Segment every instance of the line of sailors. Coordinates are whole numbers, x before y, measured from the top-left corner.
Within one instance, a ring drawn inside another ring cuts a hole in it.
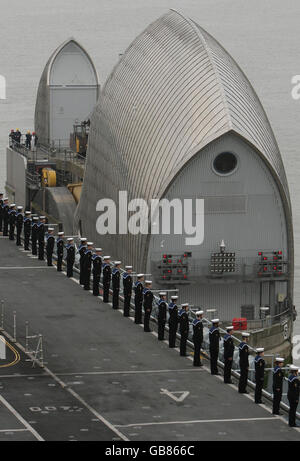
[[[110,286],[112,285],[112,309],[119,309],[119,297],[121,277],[123,284],[124,307],[123,311],[125,318],[130,315],[131,296],[134,292],[135,318],[135,324],[142,324],[142,312],[144,307],[144,332],[150,332],[150,320],[153,306],[154,296],[152,289],[152,281],[144,279],[144,273],[137,274],[137,280],[133,285],[132,266],[125,266],[125,272],[121,275],[121,261],[115,261],[112,269],[110,256],[102,256],[102,248],[96,248],[93,252],[93,242],[87,242],[87,238],[82,238],[78,250],[80,257],[79,265],[80,269],[80,283],[86,291],[90,290],[91,273],[93,273],[93,296],[100,296],[100,280],[102,272],[103,298],[104,303],[109,303]],[[17,231],[16,245],[21,245],[21,233],[24,226],[24,249],[29,252],[29,243],[31,237],[32,254],[38,256],[39,260],[44,260],[46,225],[46,216],[31,216],[31,212],[26,210],[24,216],[21,207],[14,204],[8,205],[8,199],[0,195],[0,232],[14,241],[15,226]],[[166,319],[169,312],[169,348],[175,348],[178,326],[180,334],[180,356],[186,356],[186,349],[189,332],[189,303],[181,304],[180,310],[177,304],[178,295],[171,296],[171,301],[167,303],[167,293],[162,291],[159,295],[158,305],[158,341],[164,341]],[[57,271],[61,272],[64,253],[66,248],[67,277],[72,277],[76,250],[73,237],[67,238],[67,245],[64,241],[64,232],[59,232],[55,243],[54,229],[48,226],[46,240],[47,266],[52,266],[52,260],[55,244],[57,251]],[[289,426],[296,427],[296,412],[299,400],[300,382],[298,378],[298,367],[291,365],[290,369],[291,373],[288,379],[288,398],[290,406],[289,417]],[[249,351],[248,342],[250,334],[243,331],[239,351],[240,376],[238,389],[240,393],[248,393],[247,386],[249,363]],[[212,326],[209,331],[209,344],[211,375],[218,375],[219,344],[221,339],[219,328],[219,319],[212,319]],[[284,361],[282,357],[276,357],[273,375],[273,414],[278,415],[281,400],[284,374],[282,368]],[[235,347],[232,336],[234,327],[229,325],[223,338],[224,344],[224,383],[231,384],[231,372]],[[194,350],[194,366],[198,367],[202,365],[200,352],[203,341],[203,311],[196,311],[196,318],[192,321]],[[263,358],[264,348],[257,348],[255,360],[255,403],[261,404],[262,393],[264,381],[265,362]]]
[[[289,426],[293,427],[297,427],[296,420],[296,413],[299,400],[300,384],[298,374],[299,368],[290,364],[290,374],[288,378],[288,397],[290,409],[289,412]],[[248,394],[247,385],[249,366],[249,351],[248,342],[250,334],[246,332],[242,332],[242,340],[238,347],[239,353],[240,376],[238,389],[240,393],[244,393]],[[284,372],[282,368],[284,364],[284,358],[280,357],[276,357],[273,372],[273,415],[279,415],[280,406],[282,395]],[[224,344],[224,383],[231,384],[231,372],[235,348],[232,336],[234,327],[229,325],[226,329],[226,333],[223,338]],[[256,348],[256,355],[254,360],[255,368],[255,404],[262,404],[262,395],[265,373],[264,348]],[[211,374],[215,375],[219,374],[218,369],[219,345],[221,338],[219,327],[219,319],[212,319],[212,326],[209,331],[210,356],[211,360]]]

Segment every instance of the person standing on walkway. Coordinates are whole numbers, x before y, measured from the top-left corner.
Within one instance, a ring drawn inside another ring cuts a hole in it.
[[[136,281],[134,286],[135,298],[135,323],[137,324],[141,324],[142,322],[142,314],[143,296],[143,292],[144,288],[143,284],[144,280],[144,274],[139,273],[141,274],[137,274],[137,281]]]
[[[95,253],[92,257],[93,271],[93,296],[99,296],[99,287],[101,274],[102,264],[102,256],[101,258],[102,253],[102,249],[100,248],[95,248]]]
[[[275,357],[275,366],[273,372],[273,414],[275,415],[279,415],[280,413],[280,401],[281,403],[283,385],[284,373],[282,369],[284,362],[284,358],[279,357]]]
[[[3,206],[4,202],[3,197],[3,193],[0,193],[0,232],[4,231],[3,230]]]
[[[38,219],[40,219],[36,216],[35,215],[32,219],[31,230],[31,237],[32,251],[32,255],[37,256],[37,247],[38,229]]]
[[[3,201],[3,236],[8,236],[8,232],[9,214],[9,207],[8,198],[4,198]]]
[[[132,278],[132,266],[127,265],[126,267],[125,265],[125,271],[122,276],[123,280],[123,285],[124,305],[124,309],[123,313],[124,317],[129,317],[130,313],[130,307],[132,292],[133,281]]]
[[[16,217],[16,206],[15,204],[11,204],[9,208],[9,213],[8,211],[9,219],[9,240],[15,240],[14,236]]]
[[[24,249],[25,251],[29,251],[29,245],[31,233],[31,227],[32,223],[31,218],[31,212],[27,210],[26,212],[25,210],[25,214],[23,222],[24,234]]]
[[[178,314],[179,321],[180,341],[180,356],[186,356],[186,347],[189,331],[189,318],[188,313],[189,307],[188,303],[183,303],[185,304],[181,304],[181,309]]]
[[[231,377],[231,372],[233,360],[234,350],[234,342],[232,336],[234,326],[227,326],[226,329],[227,333],[225,334],[223,339],[224,341],[224,383],[227,384],[232,384]]]
[[[153,302],[154,296],[152,290],[151,292],[152,285],[152,281],[146,279],[145,283],[145,287],[143,291],[144,303],[144,332],[151,332],[150,325],[150,319],[152,311]]]
[[[56,242],[57,248],[57,271],[60,272],[62,271],[62,264],[64,252],[64,239],[63,241],[64,236],[64,232],[62,231],[60,232],[58,232],[58,237]]]
[[[102,271],[103,275],[103,302],[108,303],[109,301],[109,294],[111,278],[110,256],[104,256],[103,261]]]
[[[219,353],[220,332],[219,331],[219,319],[212,319],[211,322],[212,322],[212,326],[209,331],[209,348],[210,354],[211,374],[214,375],[218,375],[218,365],[217,365]]]
[[[175,348],[176,344],[176,336],[178,328],[178,305],[177,307],[178,296],[176,295],[172,295],[171,297],[171,301],[168,306],[169,316],[169,348]]]
[[[66,259],[67,265],[67,277],[71,278],[72,276],[73,278],[73,268],[75,261],[75,248],[74,241],[72,237],[68,237],[70,238],[67,238],[67,242],[68,242],[66,247],[67,253]]]
[[[160,298],[158,302],[158,340],[163,342],[164,338],[165,326],[166,322],[167,312],[167,303],[166,299],[167,293],[165,292],[160,292],[159,295]]]
[[[53,252],[54,250],[55,238],[53,234],[54,230],[54,228],[50,227],[48,229],[47,241],[46,245],[47,263],[48,266],[52,266],[53,265],[52,262]]]
[[[119,306],[119,302],[120,282],[120,269],[121,261],[115,261],[113,270],[112,271],[112,287],[113,291],[112,308],[116,310],[118,310]]]
[[[247,387],[248,374],[249,366],[249,351],[248,342],[250,334],[246,332],[242,332],[242,340],[240,344],[239,345],[239,360],[240,372],[239,385],[238,389],[239,393],[243,393],[248,394]]]
[[[31,131],[27,131],[25,138],[25,145],[26,149],[31,150],[31,146],[32,136],[30,132]]]
[[[45,238],[45,229],[46,217],[44,216],[40,216],[40,220],[38,224],[37,232],[38,246],[38,259],[40,260],[44,260],[44,256]]]
[[[85,252],[87,248],[87,243],[86,245],[87,239],[85,238],[81,238],[80,241],[81,241],[80,245],[78,249],[80,257],[79,265],[80,271],[80,285],[84,285],[84,277],[83,264],[83,260]]]
[[[23,208],[22,206],[18,206],[17,208],[16,217],[16,227],[17,233],[16,244],[17,246],[21,246],[21,234],[23,226],[23,223],[24,217],[22,212]]]
[[[255,403],[257,404],[261,404],[262,402],[262,393],[264,381],[264,376],[265,362],[263,358],[264,352],[264,348],[258,348],[256,349],[257,355],[255,358],[255,379],[256,383],[255,392]]]
[[[82,267],[83,271],[83,275],[84,289],[85,291],[89,291],[90,289],[91,266],[92,266],[92,256],[93,242],[87,242],[87,247],[83,257]]]
[[[192,321],[193,331],[194,353],[194,358],[193,365],[197,367],[202,366],[201,358],[200,356],[201,348],[203,340],[203,320],[202,322],[203,315],[203,311],[201,310],[196,312],[196,318]]]
[[[292,427],[298,427],[297,423],[296,422],[296,416],[297,408],[299,401],[300,382],[299,379],[298,374],[299,368],[291,364],[290,369],[290,374],[288,380],[288,393],[287,395],[289,403],[290,408],[289,413],[289,426]]]

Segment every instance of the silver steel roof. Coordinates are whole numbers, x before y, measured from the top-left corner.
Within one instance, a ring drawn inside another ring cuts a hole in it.
[[[134,40],[113,70],[102,90],[98,103],[92,117],[87,166],[81,200],[77,215],[89,223],[89,228],[94,227],[95,208],[96,202],[101,196],[110,197],[117,201],[117,190],[129,190],[129,198],[140,197],[146,199],[161,198],[175,177],[187,162],[205,146],[225,133],[233,131],[253,146],[269,166],[281,192],[287,213],[290,214],[290,201],[287,181],[280,153],[267,117],[257,96],[247,78],[235,62],[219,43],[197,24],[174,10],[171,10],[150,25]],[[122,250],[122,260],[127,257],[126,263],[135,263],[137,248],[147,253],[144,236],[123,242],[127,250]]]

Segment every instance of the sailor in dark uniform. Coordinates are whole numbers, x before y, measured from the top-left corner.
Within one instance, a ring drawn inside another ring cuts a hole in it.
[[[9,240],[14,240],[15,223],[16,221],[16,208],[15,210],[16,205],[15,204],[11,204],[9,208],[8,214],[9,216]]]
[[[63,241],[64,236],[64,232],[62,231],[60,232],[58,232],[58,237],[56,241],[57,249],[57,271],[61,272],[62,270],[62,264],[64,252],[64,239]]]
[[[3,195],[4,194],[0,193],[0,232],[4,231],[3,230],[3,205],[4,201],[3,199]]]
[[[239,385],[238,389],[239,393],[243,393],[248,394],[248,391],[246,390],[248,377],[249,361],[249,348],[247,344],[250,334],[246,332],[242,332],[242,340],[240,344],[239,345],[239,360],[240,372]]]
[[[39,220],[37,232],[38,246],[38,259],[40,260],[44,260],[44,256],[45,236],[45,226],[46,220],[45,216],[40,216],[40,220]]]
[[[212,319],[211,322],[212,322],[212,326],[209,331],[209,348],[210,354],[211,374],[214,375],[218,375],[218,367],[217,365],[219,353],[219,343],[220,339],[219,324],[219,319]]]
[[[202,364],[200,356],[201,348],[203,340],[203,324],[202,320],[203,316],[203,311],[201,310],[196,312],[196,318],[192,321],[193,331],[194,353],[194,358],[193,365],[198,367],[203,365]]]
[[[67,269],[67,277],[73,277],[73,268],[75,261],[75,247],[73,238],[69,237],[68,239],[67,237],[67,242],[68,242],[66,246],[67,256],[66,255]]]
[[[109,294],[111,278],[110,256],[104,256],[103,260],[102,271],[103,276],[102,280],[103,284],[103,302],[108,303],[109,301]]]
[[[255,392],[255,403],[257,404],[261,404],[262,402],[261,397],[262,399],[262,392],[264,381],[264,376],[265,362],[263,358],[264,352],[264,348],[258,348],[256,349],[257,355],[255,358],[255,379],[256,383]]]
[[[173,295],[172,297],[171,295],[171,301],[168,305],[169,319],[168,324],[169,322],[169,348],[175,348],[176,342],[176,337],[178,326],[178,307],[176,303],[177,303],[178,297],[177,295]]]
[[[144,274],[139,273],[141,274],[137,274],[137,280],[135,283],[134,287],[135,297],[134,302],[135,300],[135,323],[137,324],[141,324],[142,322],[142,313],[143,295],[143,291],[144,287],[143,284],[144,278]]]
[[[24,249],[25,251],[29,251],[29,244],[31,232],[31,212],[29,211],[25,211],[25,215],[23,220],[24,236]]]
[[[8,232],[9,214],[9,207],[8,198],[4,198],[3,201],[3,208],[2,206],[3,212],[3,236],[8,236]]]
[[[113,293],[112,304],[112,308],[117,310],[119,307],[119,302],[120,282],[120,276],[121,278],[120,269],[121,261],[115,261],[113,270],[112,271],[112,285]]]
[[[132,292],[133,281],[132,278],[132,266],[125,266],[125,271],[122,276],[123,280],[123,285],[124,305],[124,317],[129,317],[130,313],[130,307]]]
[[[80,256],[79,266],[80,270],[80,285],[84,285],[84,272],[82,267],[84,255],[87,248],[86,241],[87,243],[87,239],[85,238],[81,238],[80,240],[81,242],[78,249]]]
[[[186,356],[186,345],[188,337],[189,331],[189,320],[188,313],[189,307],[188,303],[183,303],[185,304],[181,304],[181,309],[178,314],[179,321],[180,341],[180,356]]]
[[[275,415],[279,415],[280,413],[280,404],[282,396],[283,383],[284,375],[282,368],[284,364],[284,358],[279,357],[275,357],[275,366],[273,372],[273,414]]]
[[[92,257],[93,253],[92,251],[93,247],[93,243],[91,242],[87,242],[87,247],[83,257],[82,265],[83,273],[84,290],[87,291],[91,290],[90,289],[90,279],[91,273]]]
[[[290,374],[288,380],[288,393],[287,395],[289,403],[290,408],[289,413],[289,426],[292,427],[299,427],[296,423],[296,416],[297,408],[299,401],[300,382],[298,374],[299,368],[291,364],[290,369]]]
[[[49,227],[48,230],[46,248],[47,260],[47,264],[48,266],[52,266],[53,265],[52,262],[53,251],[54,251],[55,238],[53,234],[55,228]]]
[[[39,218],[37,216],[33,216],[32,220],[31,231],[31,235],[32,251],[32,255],[37,256],[37,247],[38,229],[38,222]]]
[[[21,234],[23,226],[23,223],[24,217],[22,212],[23,208],[22,206],[18,206],[17,208],[16,217],[16,228],[17,232],[16,243],[17,246],[21,246]]]
[[[232,336],[234,327],[233,326],[229,326],[227,327],[226,328],[226,334],[225,334],[223,339],[224,343],[223,342],[224,348],[224,383],[227,384],[232,384],[231,377],[231,372],[233,360],[234,350],[234,342]]]
[[[102,253],[102,249],[100,248],[96,248],[95,251],[95,255],[94,253],[92,257],[93,271],[93,296],[99,296],[99,287],[101,274],[102,264],[102,256],[101,258]]]
[[[166,322],[167,314],[167,300],[166,302],[167,293],[165,292],[160,292],[159,295],[160,298],[158,302],[158,340],[163,341],[164,339],[165,326]]]
[[[150,319],[152,311],[154,296],[151,290],[152,286],[152,281],[148,280],[146,281],[145,282],[145,287],[143,291],[143,295],[144,303],[143,301],[144,309],[144,332],[151,332],[150,325]]]

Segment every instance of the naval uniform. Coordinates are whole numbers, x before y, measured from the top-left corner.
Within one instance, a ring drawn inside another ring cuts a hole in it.
[[[84,285],[84,274],[82,264],[83,266],[83,260],[85,252],[87,248],[86,244],[81,244],[78,249],[80,256],[79,267],[80,265],[80,285]]]
[[[154,296],[152,292],[149,288],[144,288],[143,292],[144,302],[144,331],[147,332],[151,332],[150,325],[150,318],[152,310],[152,308]]]
[[[203,324],[202,319],[199,319],[195,318],[192,323],[193,328],[193,332],[194,352],[194,358],[193,365],[196,366],[202,366],[200,355],[201,347],[203,340]]]
[[[161,299],[158,302],[158,340],[164,340],[164,336],[166,320],[167,312],[167,304],[165,300]]]
[[[123,284],[124,304],[124,317],[128,317],[130,314],[130,305],[132,293],[132,287],[133,283],[131,274],[130,274],[126,272],[124,273],[123,274]]]
[[[240,371],[239,386],[238,391],[239,389],[239,393],[247,393],[246,389],[247,385],[248,376],[249,362],[249,348],[247,344],[243,340],[239,345],[239,361]]]
[[[67,277],[73,277],[73,268],[75,261],[75,248],[74,244],[67,244],[66,248],[67,252],[66,260],[67,262]]]
[[[3,199],[0,199],[0,232],[2,232],[3,228]]]
[[[7,204],[3,204],[3,236],[8,236],[8,230],[9,214],[8,215],[9,209],[9,205]]]
[[[16,214],[16,225],[17,233],[16,244],[17,246],[21,246],[21,234],[23,226],[23,220],[24,218],[22,213],[18,211]]]
[[[16,222],[16,210],[12,209],[11,211],[10,209],[8,213],[9,217],[9,240],[14,240],[15,220]]]
[[[92,250],[88,249],[87,249],[84,254],[82,262],[83,278],[84,291],[89,291],[90,289],[90,278],[91,274],[92,256]]]
[[[186,356],[186,345],[188,337],[189,329],[189,323],[188,314],[185,309],[182,308],[179,312],[178,315],[179,321],[180,341],[180,356]]]
[[[100,255],[95,254],[92,256],[93,270],[93,295],[95,296],[99,296],[99,286],[101,274],[102,263],[102,259]]]
[[[274,416],[279,414],[280,404],[282,396],[283,382],[284,375],[283,371],[280,366],[275,366],[273,372],[273,412]]]
[[[38,248],[38,259],[40,260],[44,260],[44,247],[45,241],[44,243],[45,237],[45,224],[41,222],[38,225],[37,230]]]
[[[209,347],[210,353],[211,373],[213,375],[217,375],[218,373],[218,366],[217,366],[219,351],[219,347],[220,335],[218,327],[212,327],[210,328],[209,333]]]
[[[118,268],[114,268],[112,271],[112,287],[113,291],[112,308],[117,310],[119,307],[119,301],[120,281],[120,272]]]
[[[176,337],[178,326],[178,308],[176,304],[177,303],[170,302],[168,306],[169,314],[169,348],[175,348],[176,341]]]
[[[57,240],[57,271],[62,271],[62,265],[64,250],[64,243],[63,239],[59,237]]]
[[[109,301],[109,293],[111,278],[111,269],[110,264],[106,263],[104,263],[102,267],[103,277],[103,302],[108,303]]]
[[[296,425],[296,413],[299,400],[300,382],[298,377],[293,374],[291,374],[288,379],[288,393],[287,395],[289,403],[290,408],[289,413],[289,426],[291,427],[295,427]]]
[[[54,248],[55,241],[55,237],[51,234],[50,233],[47,237],[46,249],[47,257],[47,264],[48,266],[52,266],[52,259]]]
[[[257,355],[255,358],[255,379],[256,383],[255,392],[255,403],[262,403],[262,392],[264,381],[264,374],[265,362],[263,358],[261,356]]]
[[[142,322],[142,313],[143,293],[143,289],[144,289],[143,285],[141,281],[136,281],[134,286],[135,296],[135,323],[137,324],[141,324]]]
[[[231,371],[233,359],[234,351],[234,344],[233,339],[231,335],[227,333],[224,337],[224,383],[230,384],[231,383]]]
[[[32,251],[32,255],[37,255],[37,239],[38,227],[38,223],[35,221],[33,221],[32,224],[31,233]]]
[[[25,215],[23,223],[24,231],[24,249],[28,251],[29,249],[29,244],[31,232],[31,224],[32,226],[31,219]]]

